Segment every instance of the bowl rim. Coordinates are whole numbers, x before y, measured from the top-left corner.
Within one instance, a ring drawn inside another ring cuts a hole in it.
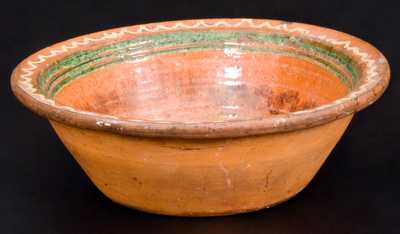
[[[151,23],[115,28],[84,35],[55,44],[39,51],[26,58],[13,71],[11,77],[11,88],[16,97],[26,106],[34,112],[51,120],[80,128],[109,131],[119,134],[137,136],[191,138],[216,138],[237,137],[289,131],[312,127],[351,115],[376,101],[383,93],[389,84],[390,76],[390,67],[385,57],[374,47],[368,43],[351,35],[328,28],[302,23],[265,19],[235,18],[214,18],[206,19],[177,20]],[[342,51],[361,65],[361,84],[344,96],[332,102],[309,109],[254,119],[205,122],[183,122],[122,119],[114,116],[78,110],[68,106],[62,106],[38,93],[32,82],[34,73],[46,66],[46,62],[54,57],[67,55],[71,50],[90,45],[100,45],[104,42],[109,42],[127,35],[132,36],[151,33],[191,29],[214,29],[226,28],[238,29],[243,28],[258,30],[265,29],[295,35],[322,42]]]

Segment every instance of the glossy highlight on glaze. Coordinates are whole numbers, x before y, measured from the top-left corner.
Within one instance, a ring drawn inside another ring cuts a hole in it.
[[[381,53],[369,44],[347,34],[316,26],[272,20],[242,19],[204,19],[155,23],[114,29],[82,36],[46,48],[24,60],[13,72],[11,86],[18,99],[35,112],[48,118],[61,140],[93,182],[111,200],[129,207],[154,213],[183,216],[211,216],[235,214],[271,207],[296,195],[310,182],[344,132],[355,112],[373,103],[383,93],[389,82],[390,72],[387,62]]]
[[[297,37],[281,34],[272,34],[249,31],[206,30],[204,31],[186,31],[140,36],[133,39],[102,46],[89,50],[79,51],[48,66],[38,77],[38,82],[41,92],[58,103],[86,111],[101,113],[127,119],[162,121],[208,122],[231,121],[260,118],[312,108],[328,102],[346,94],[358,81],[358,70],[349,57],[339,51],[334,50],[328,46]],[[98,88],[88,90],[94,86]]]
[[[197,31],[186,31],[182,32],[167,33],[140,37],[134,39],[100,47],[96,49],[87,51],[80,51],[50,65],[47,69],[43,71],[39,78],[39,86],[42,92],[52,97],[65,85],[72,80],[88,73],[109,65],[134,60],[141,60],[164,54],[175,53],[186,53],[192,51],[216,49],[229,49],[246,52],[263,53],[277,53],[313,61],[333,73],[344,83],[350,87],[356,84],[358,77],[358,72],[356,67],[352,64],[351,59],[342,53],[334,50],[328,46],[297,37],[277,34],[268,34],[255,32]],[[304,51],[292,51],[285,48],[272,48],[264,45],[270,43],[280,46],[294,46]],[[345,67],[350,77],[335,67],[332,63],[318,57],[331,59],[333,62]],[[310,52],[317,53],[317,55],[310,55]]]

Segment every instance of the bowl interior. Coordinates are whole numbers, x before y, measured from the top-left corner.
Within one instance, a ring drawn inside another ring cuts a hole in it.
[[[98,46],[94,48],[77,52],[49,65],[40,75],[38,81],[41,92],[59,104],[69,106],[81,110],[111,115],[124,119],[136,119],[153,121],[206,122],[257,119],[316,107],[333,101],[348,94],[358,82],[357,69],[350,58],[326,45],[300,37],[245,29],[222,30],[191,30],[161,33],[139,36],[129,40],[124,40]]]

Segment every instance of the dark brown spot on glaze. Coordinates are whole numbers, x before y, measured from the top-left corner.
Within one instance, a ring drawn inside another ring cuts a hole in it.
[[[239,60],[223,51],[200,51],[196,52],[163,55],[137,63],[125,63],[111,66],[89,74],[74,81],[59,92],[55,98],[57,103],[70,106],[82,110],[117,116],[122,119],[137,119],[150,121],[193,122],[191,123],[222,121],[231,121],[255,119],[302,110],[327,103],[345,95],[348,91],[338,78],[318,65],[296,58],[273,54],[242,54]]]

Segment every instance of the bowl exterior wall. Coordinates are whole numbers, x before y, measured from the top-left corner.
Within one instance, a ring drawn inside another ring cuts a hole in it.
[[[104,194],[117,203],[153,213],[183,216],[210,216],[234,214],[268,207],[286,200],[298,193],[310,182],[340,138],[351,120],[352,115],[319,126],[288,132],[236,138],[210,139],[149,138],[118,135],[110,132],[82,129],[51,121],[51,123],[59,137],[93,182]]]

